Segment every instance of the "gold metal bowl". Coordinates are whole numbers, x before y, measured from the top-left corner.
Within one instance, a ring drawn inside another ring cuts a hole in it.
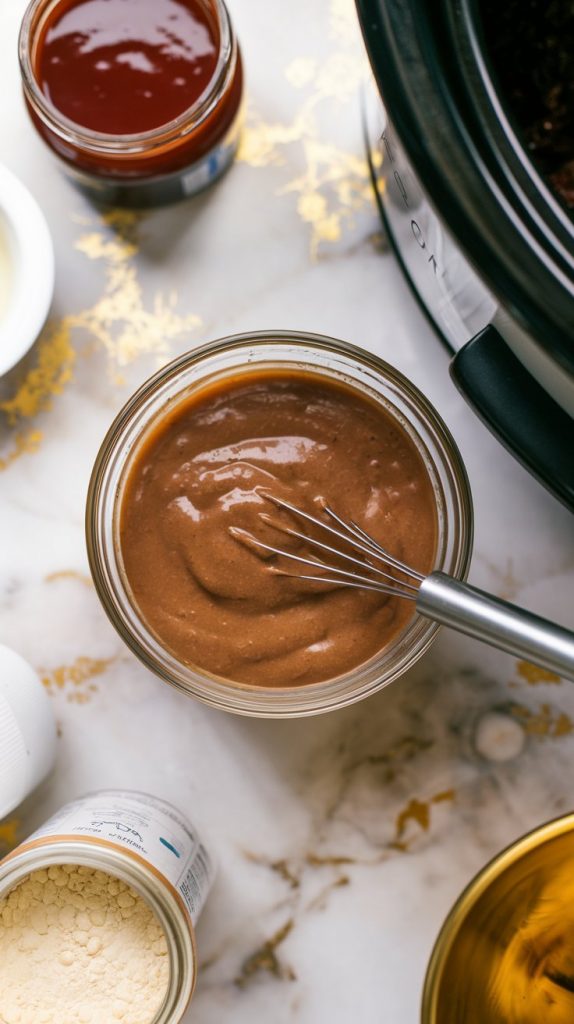
[[[423,997],[422,1024],[574,1024],[574,813],[544,825],[521,839],[490,862],[468,886],[451,911],[438,937],[427,972]]]

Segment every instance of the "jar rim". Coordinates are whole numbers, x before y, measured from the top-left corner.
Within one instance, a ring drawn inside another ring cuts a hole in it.
[[[217,16],[219,32],[219,50],[217,63],[210,81],[195,102],[175,118],[146,132],[117,134],[101,132],[90,129],[67,117],[43,92],[36,77],[32,53],[39,20],[46,17],[48,8],[56,8],[62,0],[30,0],[21,23],[18,46],[20,68],[25,96],[37,116],[65,142],[99,155],[129,156],[166,146],[190,134],[209,118],[235,73],[238,57],[237,43],[230,17],[224,0],[208,0]]]
[[[170,684],[212,706],[238,714],[260,717],[302,717],[349,705],[383,687],[416,662],[432,643],[439,628],[435,622],[415,616],[397,638],[366,662],[332,679],[301,686],[265,687],[238,683],[212,675],[203,669],[183,663],[164,647],[147,627],[129,595],[116,559],[115,518],[120,482],[131,451],[147,427],[161,412],[145,417],[151,401],[160,402],[161,389],[180,382],[182,386],[158,406],[174,403],[187,392],[181,375],[226,357],[236,356],[233,368],[256,369],[255,354],[268,354],[268,366],[296,366],[311,373],[343,379],[343,370],[338,374],[333,364],[339,359],[346,372],[366,373],[371,392],[406,429],[423,457],[437,496],[437,516],[442,519],[442,544],[453,543],[447,568],[456,578],[465,579],[469,568],[473,534],[472,498],[464,464],[452,435],[428,399],[399,371],[376,356],[354,345],[321,335],[290,331],[258,331],[221,338],[175,358],[140,386],[116,416],[103,441],[93,467],[86,504],[86,538],[90,568],[98,596],[110,620],[129,647],[146,666]],[[394,662],[382,673],[376,665],[384,654],[386,658],[395,650]],[[346,385],[365,393],[367,389],[358,378],[345,377]],[[283,346],[297,354],[292,360],[271,355]],[[443,465],[439,468],[427,444],[435,444]],[[400,399],[414,419],[414,410],[422,419],[414,423],[399,406]],[[410,648],[400,653],[398,642],[410,637]],[[445,569],[446,555],[443,550],[438,568]],[[361,686],[351,682],[361,674],[365,677]],[[397,400],[383,394],[384,384]],[[451,492],[446,495],[437,493],[446,485]],[[422,428],[428,428],[428,439],[422,436]]]

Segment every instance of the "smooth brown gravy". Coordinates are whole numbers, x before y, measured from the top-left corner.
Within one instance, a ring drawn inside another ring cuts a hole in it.
[[[328,680],[361,665],[388,645],[414,615],[413,603],[369,591],[290,578],[277,573],[277,567],[296,573],[306,570],[239,540],[228,528],[235,527],[266,543],[316,557],[308,546],[274,529],[268,520],[300,529],[300,523],[268,501],[267,492],[321,517],[326,502],[342,517],[354,520],[394,554],[425,574],[433,568],[437,540],[436,498],[428,472],[412,439],[393,416],[360,392],[310,373],[270,371],[244,375],[204,388],[158,419],[132,457],[120,500],[119,527],[121,555],[132,599],[149,630],[182,662],[228,680],[265,687],[296,686]]]

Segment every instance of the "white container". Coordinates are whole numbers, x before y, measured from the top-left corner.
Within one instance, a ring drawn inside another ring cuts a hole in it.
[[[139,792],[108,790],[88,795],[66,806],[28,839],[0,862],[0,900],[32,871],[58,864],[72,864],[101,870],[127,883],[138,892],[154,912],[165,932],[170,966],[170,979],[164,1003],[151,1024],[177,1024],[185,1013],[194,991],[197,975],[195,927],[212,883],[215,872],[214,861],[195,826],[168,802]]]
[[[6,646],[0,645],[0,819],[10,813],[46,776],[54,765],[56,747],[56,727],[50,701],[35,671],[22,657]]]
[[[47,317],[54,289],[54,255],[51,237],[44,215],[38,204],[26,187],[5,167],[0,164],[0,377],[7,373],[22,359],[37,339]]]

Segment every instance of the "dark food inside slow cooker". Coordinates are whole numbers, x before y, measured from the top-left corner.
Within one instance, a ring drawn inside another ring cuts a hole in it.
[[[486,43],[501,89],[534,162],[563,202],[574,212],[574,0],[481,0]]]

